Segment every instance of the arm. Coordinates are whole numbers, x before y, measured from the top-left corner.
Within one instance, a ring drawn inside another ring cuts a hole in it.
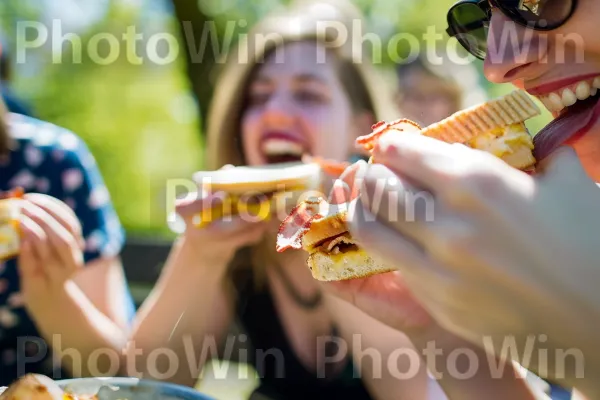
[[[328,296],[328,303],[333,315],[339,316],[336,321],[340,329],[342,338],[352,353],[352,358],[366,386],[374,399],[380,400],[404,398],[418,400],[441,400],[446,398],[437,384],[429,379],[425,364],[420,358],[418,351],[406,336],[399,331],[393,329],[376,320],[349,304],[337,298]]]
[[[24,236],[23,244],[19,258],[19,270],[22,291],[28,310],[45,340],[51,346],[55,356],[62,358],[63,364],[74,376],[100,375],[119,367],[119,351],[125,342],[123,307],[112,307],[108,301],[98,301],[110,293],[116,298],[126,290],[120,272],[120,265],[115,258],[99,258],[87,264],[88,269],[80,268],[84,256],[77,244],[80,230],[76,216],[62,203],[50,197],[37,195],[28,195],[23,207],[22,225]],[[96,350],[105,351],[114,356],[108,360],[104,356],[93,363],[88,362],[90,355]],[[74,280],[79,280],[83,283],[79,287]]]
[[[128,329],[130,322],[127,308],[123,305],[131,304],[131,300],[126,294],[127,283],[124,276],[122,263],[120,257],[114,256],[92,261],[87,263],[86,267],[78,272],[73,279],[80,291],[84,293],[90,303],[120,328],[124,330]]]
[[[436,325],[429,329],[420,333],[411,334],[411,339],[427,363],[431,373],[438,381],[449,399],[467,400],[472,399],[516,399],[530,400],[547,398],[542,392],[533,394],[534,389],[529,386],[524,376],[517,371],[517,366],[508,360],[500,361],[494,356],[487,353],[482,349],[450,333]],[[497,369],[493,366],[503,366],[503,367]],[[462,354],[459,358],[458,353]]]
[[[30,289],[28,293],[28,307],[43,336],[53,347],[54,354],[61,359],[62,366],[76,376],[115,374],[121,363],[120,354],[125,343],[129,316],[127,312],[133,310],[133,304],[127,295],[127,287],[118,253],[124,241],[123,231],[100,172],[85,143],[71,132],[54,127],[57,138],[63,137],[69,140],[58,140],[50,146],[39,149],[48,153],[38,171],[48,183],[47,194],[30,194],[25,197],[32,203],[25,222],[30,232],[34,250],[29,259],[21,260],[22,285]],[[29,267],[43,269],[47,279],[40,280],[38,275],[30,273]],[[90,358],[95,352],[105,352],[111,356]],[[40,256],[39,251],[45,249],[51,257]],[[54,273],[72,268],[72,274]],[[63,249],[63,256],[56,258],[57,250]],[[74,358],[72,349],[78,352]],[[68,148],[63,147],[65,143],[69,144]]]
[[[231,322],[233,313],[231,298],[224,289],[224,280],[226,265],[209,265],[197,261],[194,245],[183,239],[175,243],[164,270],[154,289],[139,311],[134,326],[133,333],[126,350],[128,359],[127,375],[145,376],[151,379],[159,379],[155,371],[165,371],[169,368],[165,357],[159,358],[157,362],[164,361],[164,365],[158,365],[148,362],[148,357],[154,349],[168,349],[175,353],[179,366],[175,374],[167,379],[172,382],[192,387],[199,376],[203,364],[216,354],[216,348]]]
[[[67,281],[63,289],[51,296],[45,296],[45,300],[40,307],[30,308],[38,328],[48,343],[53,347],[53,351],[56,356],[61,358],[61,363],[74,377],[107,375],[115,375],[122,363],[121,356],[121,350],[125,344],[126,336],[123,327],[120,323],[120,316],[111,309],[107,315],[92,302],[83,289],[72,281]],[[98,270],[97,275],[101,275],[95,291],[115,287],[118,283],[106,275],[102,276],[103,272]],[[109,354],[111,358],[103,357],[96,358],[96,362],[90,362],[90,355],[100,350]],[[75,358],[71,349],[76,349]]]

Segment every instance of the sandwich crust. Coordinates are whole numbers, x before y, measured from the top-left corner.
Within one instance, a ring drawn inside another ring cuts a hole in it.
[[[332,254],[321,251],[317,251],[310,254],[307,262],[312,274],[313,278],[320,281],[335,281],[362,278],[395,270],[361,250],[353,250],[340,254]]]
[[[321,172],[319,164],[313,163],[309,164],[299,163],[283,163],[260,166],[241,166],[213,171],[199,171],[194,174],[194,180],[200,187],[209,189],[213,192],[223,191],[229,194],[242,196],[254,193],[266,193],[315,189],[319,189]]]
[[[450,143],[464,143],[483,133],[514,124],[521,123],[540,114],[540,110],[530,97],[523,90],[516,90],[502,97],[462,110],[439,122],[431,125],[421,130],[421,134]]]

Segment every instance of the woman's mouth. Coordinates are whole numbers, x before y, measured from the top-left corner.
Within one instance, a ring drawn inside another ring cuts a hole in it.
[[[553,113],[555,119],[534,136],[534,154],[537,160],[541,161],[559,147],[566,144],[572,145],[593,128],[600,117],[600,76],[579,81],[557,90],[540,94],[538,90],[533,89],[531,94],[539,98],[549,111]]]
[[[279,133],[268,133],[262,139],[260,145],[260,149],[265,160],[269,164],[289,162],[297,162],[302,160],[302,156],[308,152],[306,144],[302,142],[297,138],[290,135]]]
[[[591,97],[596,97],[600,88],[600,76],[597,77],[580,81],[555,91],[536,96],[551,113],[555,114],[563,112],[569,107],[571,107],[579,101],[584,101]]]

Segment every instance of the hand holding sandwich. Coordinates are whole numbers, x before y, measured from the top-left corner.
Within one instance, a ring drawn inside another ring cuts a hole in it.
[[[596,356],[597,334],[591,327],[600,323],[600,298],[595,283],[599,279],[598,261],[600,215],[597,211],[600,193],[595,183],[588,178],[574,153],[568,148],[562,149],[539,170],[535,178],[513,168],[490,154],[424,137],[388,134],[382,137],[373,150],[373,155],[381,165],[363,166],[357,175],[363,182],[355,217],[350,224],[351,233],[370,251],[396,264],[413,293],[442,326],[474,342],[480,342],[483,334],[502,341],[506,335],[514,335],[520,344],[526,343],[529,335],[544,335],[544,348],[565,351],[574,347],[581,349],[586,356],[586,377],[600,370],[600,360]],[[576,378],[568,369],[564,382],[596,394],[597,386]],[[358,307],[373,295],[359,287],[351,295]],[[548,371],[555,371],[554,358],[549,358]],[[378,204],[374,203],[377,191],[382,201]],[[413,201],[419,197],[424,204],[420,206]],[[431,205],[432,215],[428,215],[426,207]]]
[[[221,202],[219,197],[205,191],[202,196],[192,196],[193,200],[182,200],[176,203],[176,212],[184,220],[186,227],[182,244],[190,252],[183,252],[190,255],[189,262],[181,264],[194,265],[202,263],[215,268],[226,267],[239,248],[256,243],[262,239],[268,225],[267,221],[250,221],[239,215],[230,216],[226,218],[216,220],[202,227],[198,227],[194,219],[209,207],[218,207]]]
[[[58,200],[46,195],[38,194],[29,194],[19,201],[21,210],[20,229],[22,234],[21,245],[18,257],[18,265],[21,282],[21,291],[28,309],[35,315],[40,315],[53,308],[56,299],[65,294],[65,284],[83,265],[83,243],[81,227],[77,217],[67,205]]]

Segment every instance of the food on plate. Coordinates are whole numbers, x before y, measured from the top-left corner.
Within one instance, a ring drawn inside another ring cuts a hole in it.
[[[273,164],[262,166],[243,166],[227,168],[214,171],[201,171],[194,174],[194,179],[201,190],[206,190],[220,200],[206,208],[198,217],[195,223],[196,227],[203,227],[218,219],[236,215],[246,215],[255,220],[268,220],[275,210],[286,206],[292,202],[297,203],[303,195],[321,191],[321,176],[322,171],[318,163],[293,162]]]
[[[372,275],[391,271],[396,269],[386,265],[361,249],[360,245],[352,236],[348,229],[347,224],[348,211],[347,204],[334,205],[321,198],[310,198],[299,204],[282,223],[278,233],[276,251],[282,252],[288,249],[302,249],[309,253],[307,264],[314,278],[321,281],[334,281],[365,277]]]
[[[0,193],[0,261],[8,259],[17,255],[20,247],[20,224],[19,220],[20,216],[20,205],[18,199],[22,197],[23,193],[22,189],[16,189],[10,192]]]
[[[37,374],[29,374],[20,378],[2,391],[0,395],[0,400],[62,400],[75,399],[71,397],[67,397],[63,391],[51,378]]]

